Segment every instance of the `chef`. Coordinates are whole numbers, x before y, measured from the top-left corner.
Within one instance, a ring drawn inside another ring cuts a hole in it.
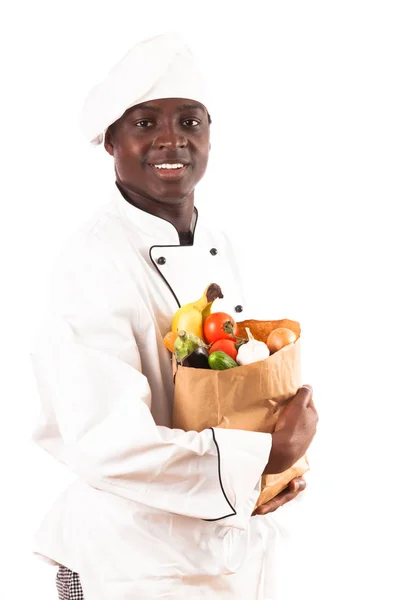
[[[251,515],[260,490],[261,474],[281,472],[305,453],[314,435],[317,418],[310,387],[303,386],[291,402],[280,432],[273,434],[214,428],[199,432],[172,429],[173,385],[170,354],[162,342],[178,307],[199,297],[209,283],[218,282],[224,293],[223,310],[240,319],[253,316],[241,289],[232,246],[227,238],[211,229],[202,217],[201,207],[194,204],[194,188],[206,172],[210,143],[209,97],[193,56],[180,37],[165,34],[136,45],[89,94],[83,110],[82,127],[89,141],[105,148],[115,163],[115,183],[109,199],[70,239],[57,259],[50,285],[49,309],[31,354],[42,405],[42,415],[34,433],[35,442],[74,472],[78,478],[56,501],[35,536],[35,553],[57,567],[57,586],[60,599],[111,600],[179,599],[260,600],[279,598],[274,575],[279,543],[279,529],[268,513],[295,497],[305,487],[304,479],[294,480],[286,491]]]

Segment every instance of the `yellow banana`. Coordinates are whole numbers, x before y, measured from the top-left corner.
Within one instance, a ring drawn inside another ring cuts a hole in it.
[[[221,288],[216,284],[212,283],[206,288],[202,297],[196,301],[185,305],[178,309],[174,316],[172,323],[171,331],[176,332],[183,330],[195,335],[204,341],[203,330],[203,319],[209,314],[213,301],[217,298],[223,298]]]
[[[213,302],[209,302],[206,307],[202,312],[202,318],[204,324],[205,319],[211,314],[211,310]]]

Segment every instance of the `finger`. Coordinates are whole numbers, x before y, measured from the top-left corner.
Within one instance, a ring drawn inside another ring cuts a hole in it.
[[[302,477],[298,477],[289,482],[289,490],[292,492],[299,492],[303,491],[306,487],[306,480]]]
[[[253,513],[252,516],[260,515],[264,515],[273,512],[279,508],[280,504],[276,497],[268,502],[264,504],[259,506]]]
[[[313,398],[311,398],[309,402],[309,405],[308,406],[315,410],[316,410],[315,405]]]
[[[289,483],[295,482],[293,484],[296,488],[296,490],[291,490],[290,485],[286,488],[282,492],[266,503],[260,506],[253,512],[253,516],[258,515],[264,515],[276,511],[280,507],[297,497],[299,493],[305,489],[306,483],[304,479],[300,477],[293,480]]]
[[[288,502],[292,500],[297,496],[299,492],[293,492],[287,491],[283,494],[277,496],[265,504],[258,507],[258,508],[254,514],[259,515],[265,515],[275,511],[282,506]]]
[[[311,411],[312,417],[314,419],[315,423],[315,425],[317,425],[319,420],[319,415],[315,406],[315,404],[312,398],[311,398],[307,407],[307,410]]]
[[[268,512],[272,512],[281,505],[282,502],[288,494],[292,493],[287,487],[273,498],[267,502],[259,506],[252,514],[267,514]]]
[[[292,402],[296,405],[301,407],[303,408],[307,408],[312,398],[313,391],[311,386],[307,385],[303,385],[298,391],[296,395],[294,397]]]

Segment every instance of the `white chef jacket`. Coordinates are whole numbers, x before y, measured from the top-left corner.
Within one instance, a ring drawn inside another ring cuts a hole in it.
[[[171,429],[173,390],[170,353],[162,344],[178,306],[199,298],[209,283],[219,283],[226,297],[216,305],[239,320],[251,317],[240,287],[232,248],[224,236],[209,229],[195,209],[194,245],[180,247],[178,233],[172,224],[128,204],[116,187],[110,201],[68,241],[55,266],[50,285],[49,308],[31,354],[43,411],[34,433],[34,441],[77,474],[77,480],[58,498],[36,533],[34,551],[54,564],[62,564],[79,573],[86,600],[205,599],[264,600],[278,597],[275,588],[275,566],[279,529],[271,517],[250,517],[260,490],[260,476],[268,460],[271,443],[270,434],[214,428],[198,432]]]

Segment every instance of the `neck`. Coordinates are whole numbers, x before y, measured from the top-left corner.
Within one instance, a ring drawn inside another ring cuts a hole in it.
[[[134,206],[148,213],[161,218],[169,222],[174,225],[178,232],[188,232],[191,225],[194,207],[194,190],[185,198],[175,203],[162,202],[149,198],[145,197],[138,193],[129,189],[118,181],[116,181],[116,185],[125,199]]]

